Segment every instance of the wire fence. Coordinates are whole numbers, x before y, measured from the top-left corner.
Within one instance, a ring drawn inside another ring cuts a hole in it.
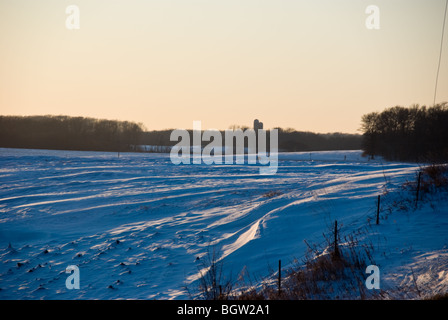
[[[407,196],[406,201],[411,202],[413,191],[416,195],[415,200],[417,203],[420,183],[421,170],[417,170],[418,181],[415,182],[415,189],[413,184],[410,184],[410,188],[404,189],[405,195],[403,195],[401,189],[396,192],[391,192],[387,191],[387,181],[385,190],[376,197],[372,199],[372,205],[363,213],[352,219],[347,223],[339,223],[339,230],[338,228],[339,237],[347,231],[349,232],[347,235],[355,233],[361,233],[363,229],[368,228],[372,231],[376,225],[381,225],[381,222],[385,219],[384,214],[388,212],[392,212],[395,207],[396,209],[397,201],[400,197]],[[324,234],[324,239],[319,242],[317,242],[310,240],[305,240],[308,246],[310,242],[314,250],[318,251],[322,253],[330,248],[335,244],[330,241],[330,235],[327,239]],[[278,270],[273,272],[266,278],[271,279],[270,283],[280,283],[281,279],[274,279],[281,274],[281,269]],[[295,256],[294,260],[299,261],[305,261],[310,258],[310,252],[306,252],[299,256]],[[279,269],[281,266],[281,261],[279,261]],[[376,205],[374,199],[377,199]],[[290,265],[290,263],[285,265]]]

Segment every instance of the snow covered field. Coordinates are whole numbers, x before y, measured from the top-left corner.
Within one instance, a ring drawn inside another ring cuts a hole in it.
[[[345,233],[368,227],[369,234],[363,234],[373,243],[375,260],[381,271],[381,288],[385,290],[406,290],[418,287],[420,295],[448,291],[448,205],[446,199],[435,197],[415,210],[399,211],[392,205],[402,192],[401,185],[407,181],[414,181],[419,168],[417,164],[394,163],[363,158],[360,151],[288,153],[280,154],[277,175],[261,176],[257,165],[172,165],[168,154],[113,153],[7,149],[0,149],[0,299],[180,299],[190,298],[182,287],[186,285],[194,289],[202,259],[209,248],[219,249],[225,273],[231,273],[235,278],[244,269],[254,277],[267,277],[280,258],[284,267],[305,254],[304,238],[310,243],[322,243],[323,235],[337,218]],[[80,272],[80,289],[68,290],[65,285],[68,274],[64,272],[68,265],[78,265]],[[383,198],[380,225],[374,226],[377,196],[387,191]]]

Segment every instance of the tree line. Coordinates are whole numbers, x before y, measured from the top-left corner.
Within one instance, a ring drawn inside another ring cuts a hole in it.
[[[165,146],[174,146],[178,141],[170,141],[171,129],[152,131],[146,131],[143,125],[126,121],[107,120],[82,117],[58,116],[0,116],[0,147],[13,148],[22,148],[101,151],[136,151],[135,146],[140,145]],[[291,129],[276,128],[278,132],[278,143],[279,151],[309,151],[332,150],[355,150],[361,148],[361,135],[355,134],[331,133],[326,134],[298,131]],[[234,125],[230,128],[244,130],[248,127]],[[269,130],[267,130],[267,139],[269,139]],[[209,142],[202,142],[204,147]],[[220,131],[224,138],[224,130]],[[190,129],[190,138],[192,134]]]
[[[382,156],[386,159],[391,160],[425,162],[442,162],[448,159],[448,103],[441,103],[430,107],[414,105],[407,108],[399,106],[386,109],[381,112],[374,112],[366,114],[362,118],[361,129],[363,133],[362,147],[365,154],[371,157]]]
[[[357,150],[361,149],[362,141],[362,136],[358,134],[336,133],[317,133],[301,131],[297,131],[293,129],[286,129],[278,128],[279,151],[293,152],[308,151],[318,151],[341,150]]]
[[[81,117],[57,116],[49,116],[0,116],[0,147],[46,149],[71,150],[102,151],[131,151],[134,145],[139,143],[144,129],[142,124],[138,124],[126,121],[106,120]]]
[[[399,106],[386,109],[381,112],[372,112],[364,115],[361,120],[361,127],[362,135],[357,134],[329,133],[325,134],[278,128],[278,143],[279,151],[289,152],[333,150],[352,150],[363,149],[365,155],[372,157],[381,156],[389,160],[427,162],[439,162],[448,160],[448,103],[441,103],[430,107],[415,105],[407,108]],[[174,146],[178,141],[170,141],[171,129],[154,131],[146,131],[142,124],[127,121],[107,120],[82,117],[54,116],[0,116],[0,147],[17,148],[111,151],[136,151],[135,145]],[[246,129],[249,128],[233,125],[231,129]],[[221,131],[223,137],[225,131]]]
[[[278,145],[279,151],[288,152],[311,151],[338,150],[357,150],[361,149],[362,141],[362,136],[358,134],[332,133],[325,133],[327,134],[299,131],[292,129],[275,128],[278,129]],[[153,145],[160,145],[171,146],[175,145],[178,141],[170,141],[170,135],[172,130],[161,130],[159,131],[151,131],[143,133],[142,140],[142,144]],[[233,125],[229,128],[234,130],[238,129],[245,130],[249,128],[245,126]],[[269,130],[266,130],[267,137],[267,141],[269,141]],[[202,145],[203,147],[209,143],[202,141]],[[225,135],[223,129],[221,132],[223,138]],[[191,138],[192,136],[192,131],[188,130]],[[194,141],[191,141],[191,146]]]

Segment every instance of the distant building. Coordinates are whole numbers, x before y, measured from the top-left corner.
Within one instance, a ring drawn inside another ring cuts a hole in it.
[[[253,128],[255,132],[256,138],[256,151],[258,154],[258,131],[259,129],[263,129],[263,122],[261,122],[257,119],[255,119],[254,122]]]
[[[258,133],[258,129],[263,129],[263,123],[261,122],[257,119],[256,120],[255,118],[254,123],[253,129],[254,129],[256,133]]]

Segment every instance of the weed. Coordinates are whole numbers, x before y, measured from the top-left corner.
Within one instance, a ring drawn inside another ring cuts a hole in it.
[[[270,198],[272,198],[278,196],[282,194],[282,192],[278,191],[274,191],[272,190],[263,194],[263,197]]]
[[[185,288],[190,295],[198,297],[199,299],[210,300],[226,300],[230,299],[233,287],[233,284],[230,277],[225,277],[223,274],[223,262],[219,259],[220,253],[213,247],[210,251],[210,247],[209,247],[206,254],[199,260],[201,261],[199,271],[200,275],[199,280],[199,284],[197,289],[197,293],[191,293],[188,287]]]

